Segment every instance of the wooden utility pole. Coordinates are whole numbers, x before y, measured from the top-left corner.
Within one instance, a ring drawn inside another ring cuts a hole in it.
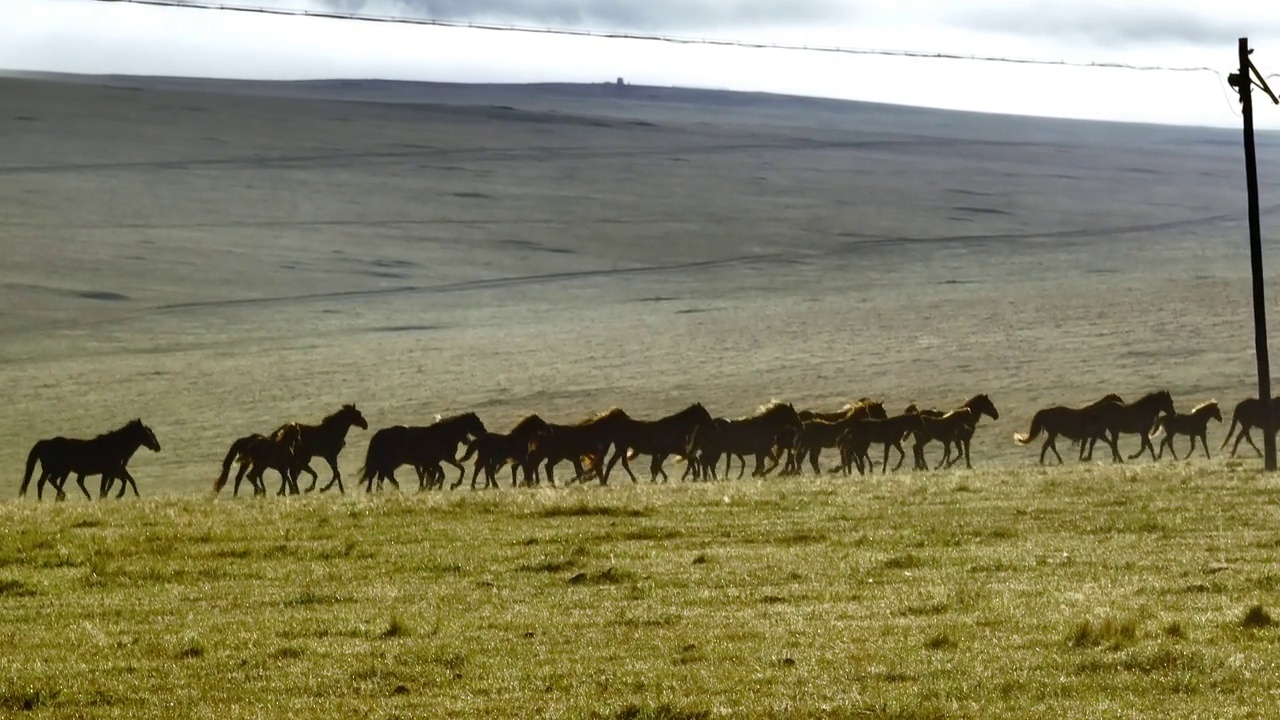
[[[1247,38],[1239,38],[1239,71],[1228,79],[1239,92],[1243,118],[1243,140],[1245,157],[1252,272],[1253,302],[1259,398],[1263,407],[1264,461],[1266,471],[1277,470],[1276,447],[1271,397],[1269,359],[1266,322],[1260,222],[1260,210],[1253,117],[1252,90],[1255,74],[1259,85],[1276,104],[1280,103],[1251,62]]]

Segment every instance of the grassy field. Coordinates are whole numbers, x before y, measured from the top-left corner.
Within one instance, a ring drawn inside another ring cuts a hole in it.
[[[33,710],[45,716],[333,717],[592,717],[615,718],[777,717],[1260,717],[1274,710],[1280,576],[1279,483],[1237,463],[913,474],[858,480],[831,479],[384,496],[341,502],[311,497],[278,501],[156,499],[130,503],[0,503],[0,712]]]

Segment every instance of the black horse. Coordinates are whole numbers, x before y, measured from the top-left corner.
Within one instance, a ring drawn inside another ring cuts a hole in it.
[[[459,470],[460,476],[455,488],[461,484],[465,469],[457,458],[458,445],[478,437],[488,431],[474,411],[442,419],[429,426],[394,426],[381,429],[374,433],[367,448],[365,462],[360,471],[358,482],[366,484],[366,492],[372,492],[374,479],[378,481],[379,489],[384,479],[399,489],[399,484],[393,472],[403,464],[425,469],[420,476],[420,489],[427,475],[443,484],[443,471],[437,475],[434,471],[442,463],[450,464]]]
[[[345,492],[337,462],[338,456],[345,446],[346,435],[352,426],[367,430],[368,424],[361,412],[352,404],[346,404],[336,412],[324,418],[316,425],[296,423],[301,432],[301,436],[297,452],[297,459],[301,471],[311,475],[312,480],[305,492],[314,492],[318,479],[317,473],[310,466],[309,462],[314,457],[321,457],[328,463],[332,471],[332,477],[329,483],[321,489],[321,493],[327,491],[336,483],[340,492]],[[286,423],[271,434],[277,437],[290,423]]]
[[[118,477],[123,481],[118,498],[130,485],[138,496],[136,482],[127,470],[127,463],[139,447],[146,447],[154,452],[159,452],[161,447],[152,430],[139,419],[134,419],[122,427],[90,439],[75,439],[60,436],[36,442],[29,454],[19,496],[25,496],[37,461],[43,470],[37,483],[37,497],[41,500],[44,484],[49,481],[57,492],[58,499],[65,499],[64,482],[73,473],[77,475],[77,484],[88,499],[93,499],[84,484],[84,477],[91,475],[102,475],[101,495],[105,495],[112,479]]]

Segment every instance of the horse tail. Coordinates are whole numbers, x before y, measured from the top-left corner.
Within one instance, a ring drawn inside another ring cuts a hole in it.
[[[48,440],[40,440],[35,443],[29,453],[26,464],[24,476],[21,488],[20,494],[24,494],[34,472],[35,465],[40,459],[41,454],[47,444]]]
[[[230,468],[233,463],[245,450],[249,442],[249,438],[245,437],[236,440],[232,445],[224,459],[220,476],[215,480],[213,489],[215,495],[227,484],[229,478]]]
[[[386,441],[386,437],[381,431],[374,434],[367,447],[365,461],[358,473],[358,482],[371,484],[373,479],[378,473],[384,451],[383,446]]]
[[[1161,415],[1156,418],[1154,425],[1148,435],[1148,439],[1155,439],[1161,435],[1166,430],[1165,425],[1167,417],[1166,415]]]
[[[1238,404],[1233,413],[1230,428],[1219,449],[1224,449],[1231,440],[1235,432],[1239,421],[1240,407]]]
[[[1044,410],[1036,412],[1033,417],[1029,433],[1028,434],[1014,433],[1014,439],[1018,444],[1026,445],[1033,441],[1039,435],[1043,428],[1044,422],[1043,416]]]

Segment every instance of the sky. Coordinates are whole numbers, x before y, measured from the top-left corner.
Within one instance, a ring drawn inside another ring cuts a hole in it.
[[[1234,3],[1168,0],[1159,3],[1085,0],[498,0],[217,0],[218,4],[331,11],[548,28],[567,28],[864,49],[1185,67],[1211,67],[1221,73],[1062,67],[946,59],[851,55],[794,50],[731,48],[624,39],[376,23],[75,0],[4,0],[4,21],[0,23],[0,70],[266,79],[366,78],[463,82],[602,82],[621,77],[634,84],[774,92],[1025,115],[1240,127],[1239,102],[1223,81],[1237,63],[1237,38],[1249,36],[1256,64],[1280,93],[1280,2]],[[1256,125],[1261,129],[1280,129],[1280,109],[1255,90]]]

